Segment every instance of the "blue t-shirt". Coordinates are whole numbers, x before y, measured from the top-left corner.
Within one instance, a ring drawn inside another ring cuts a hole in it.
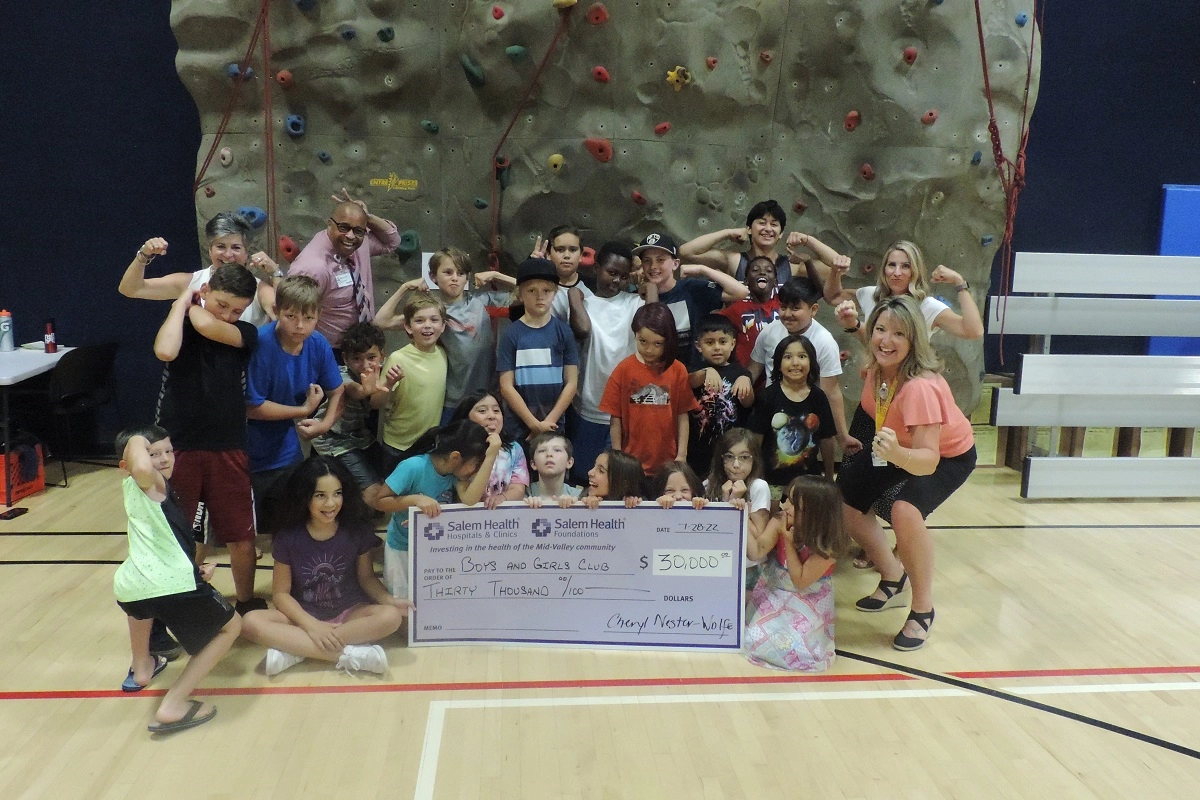
[[[579,366],[579,352],[572,332],[568,324],[552,316],[546,326],[534,328],[519,320],[512,323],[502,335],[497,354],[497,372],[514,371],[514,385],[532,414],[539,420],[545,419],[557,403],[563,391],[565,366]],[[515,412],[506,408],[504,429],[513,439],[522,440],[529,434],[528,428]]]
[[[276,333],[276,323],[272,322],[259,328],[257,345],[247,367],[246,404],[254,407],[268,401],[290,406],[303,405],[310,384],[317,383],[327,395],[342,385],[342,378],[330,345],[322,334],[315,332],[304,341],[300,354],[292,355],[285,352],[280,345]],[[251,473],[289,466],[302,460],[302,452],[294,420],[267,421],[250,419],[247,424],[247,449]]]
[[[670,291],[660,294],[659,301],[667,305],[673,315],[678,335],[678,359],[691,370],[700,360],[698,353],[692,345],[694,332],[703,318],[722,307],[722,291],[716,284],[696,278],[681,278]]]
[[[406,459],[399,464],[384,483],[398,496],[421,494],[432,498],[440,504],[452,502],[453,496],[452,491],[456,482],[454,474],[441,475],[437,472],[429,455],[425,454]],[[409,510],[392,513],[387,530],[387,546],[394,550],[407,550],[409,542]]]

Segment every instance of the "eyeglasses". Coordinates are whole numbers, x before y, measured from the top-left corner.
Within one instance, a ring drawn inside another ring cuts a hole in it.
[[[737,455],[729,453],[722,454],[722,461],[725,463],[753,463],[753,455],[749,454],[745,454]]]
[[[329,217],[329,222],[333,223],[338,231],[343,234],[352,233],[358,238],[363,238],[369,232],[366,228],[354,226],[344,223],[336,221]]]

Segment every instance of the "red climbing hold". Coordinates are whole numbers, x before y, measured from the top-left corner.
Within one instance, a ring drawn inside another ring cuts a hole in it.
[[[205,197],[211,198],[215,196],[216,192],[214,188],[210,186],[211,187],[205,187]]]
[[[865,180],[870,181],[874,180],[875,176],[875,172],[872,165],[868,163],[865,163],[861,165],[859,172],[860,176]]]
[[[276,74],[275,79],[278,85],[285,90],[291,88],[294,82],[292,73],[288,70],[281,70]]]
[[[607,21],[609,17],[607,10],[603,3],[597,2],[588,8],[586,15],[588,22],[595,26],[600,25]]]
[[[610,80],[610,76],[606,68],[602,66],[595,66],[592,71],[592,75],[595,81],[602,83],[608,83]]]
[[[705,59],[706,66],[709,70],[713,70],[717,66],[718,60],[715,56],[710,56]]]
[[[846,116],[844,122],[845,131],[853,131],[857,128],[861,121],[861,115],[859,111],[855,110],[851,110]]]
[[[869,275],[874,271],[875,265],[871,263],[866,263],[860,266],[860,272],[864,275]]]
[[[937,121],[938,113],[935,109],[930,109],[923,114],[921,118],[922,123],[926,125],[930,125]]]
[[[666,134],[670,130],[671,126],[670,122],[663,121],[654,126],[654,131],[655,135],[661,136]]]
[[[493,6],[491,11],[493,19],[498,20],[502,19],[505,12],[499,5]]]
[[[643,206],[649,203],[647,199],[640,191],[634,190],[631,195],[632,200],[635,204]]]
[[[917,48],[912,46],[904,48],[903,52],[903,59],[907,65],[912,65],[917,60],[918,54]]]
[[[582,250],[579,263],[581,267],[589,267],[594,266],[596,253],[593,247],[584,247]]]
[[[606,163],[612,159],[613,155],[613,149],[612,142],[608,139],[601,137],[588,137],[584,143],[585,147],[596,159],[602,163]]]
[[[762,63],[769,65],[773,61],[773,56],[770,51],[764,50],[760,52],[759,56]]]
[[[839,351],[839,358],[840,362],[844,364],[849,360],[851,355],[849,351],[844,349]]]
[[[299,255],[300,249],[292,238],[288,236],[281,236],[278,241],[278,252],[289,264]]]
[[[797,200],[794,204],[794,209],[797,214],[803,214],[807,207],[807,206],[804,202]]]

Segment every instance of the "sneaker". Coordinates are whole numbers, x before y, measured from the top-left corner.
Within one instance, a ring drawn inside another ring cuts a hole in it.
[[[354,675],[359,671],[365,671],[383,675],[388,666],[385,652],[380,645],[349,645],[344,648],[343,653],[336,665],[336,669],[343,671],[350,675]]]
[[[268,648],[265,660],[265,673],[269,676],[274,676],[291,667],[305,660],[303,656],[298,656],[279,650],[272,648]]]
[[[268,606],[266,601],[257,597],[253,597],[249,600],[245,601],[236,601],[235,606],[235,610],[240,616],[244,616],[251,611],[263,610],[267,610]]]

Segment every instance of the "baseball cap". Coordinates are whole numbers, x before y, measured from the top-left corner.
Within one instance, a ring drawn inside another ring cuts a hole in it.
[[[651,233],[644,238],[638,246],[633,249],[634,255],[639,255],[642,251],[653,248],[663,249],[673,257],[678,257],[677,247],[675,242],[669,235],[656,233]]]
[[[559,281],[558,273],[553,263],[547,259],[531,257],[522,262],[518,267],[516,280],[518,286],[530,280],[546,280],[557,285]]]

